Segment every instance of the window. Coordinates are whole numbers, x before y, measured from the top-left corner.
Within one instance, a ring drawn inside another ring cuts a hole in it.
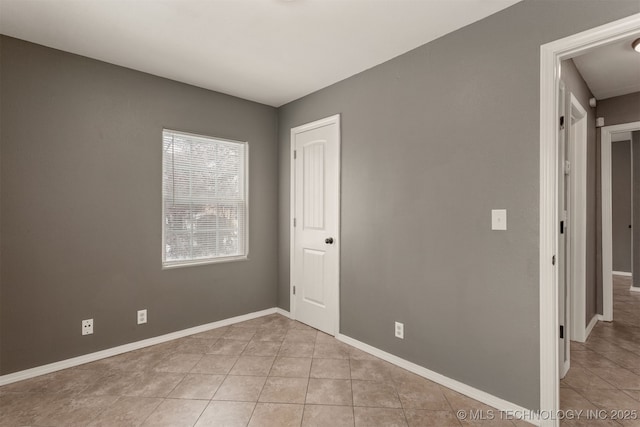
[[[163,137],[163,267],[171,267],[243,259],[247,257],[248,200],[247,195],[248,144],[244,143],[183,133],[164,129]]]

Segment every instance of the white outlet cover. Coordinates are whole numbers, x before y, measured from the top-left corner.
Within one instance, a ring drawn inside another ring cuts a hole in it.
[[[492,209],[492,230],[507,230],[507,209]]]
[[[395,335],[397,338],[404,339],[404,324],[399,322],[395,322]]]
[[[147,323],[147,310],[145,309],[143,310],[138,310],[137,315],[137,324],[143,324]]]
[[[82,335],[88,335],[93,334],[93,319],[87,319],[82,321]]]

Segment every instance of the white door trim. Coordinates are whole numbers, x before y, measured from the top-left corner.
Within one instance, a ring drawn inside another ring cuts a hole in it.
[[[557,270],[551,260],[557,253],[557,214],[556,210],[557,172],[557,157],[556,153],[558,89],[558,83],[560,76],[560,62],[599,46],[630,36],[640,31],[640,13],[603,25],[541,46],[540,69],[540,240],[539,274],[540,352],[540,408],[542,416],[541,426],[556,427],[559,421],[555,415],[559,409],[559,389],[558,344],[559,336],[558,313]]]
[[[569,239],[571,259],[569,268],[571,268],[571,279],[569,296],[571,313],[570,318],[570,332],[567,336],[572,340],[583,342],[587,339],[586,326],[586,233],[587,229],[586,210],[587,188],[586,184],[587,172],[587,112],[571,92],[570,97],[570,111],[567,112],[570,118],[569,125],[569,153],[571,165],[570,180],[571,192],[569,225],[570,229]]]
[[[289,250],[290,254],[290,311],[292,319],[297,319],[295,297],[293,292],[295,284],[294,270],[295,264],[295,228],[294,223],[296,203],[295,196],[295,181],[296,177],[295,160],[295,135],[307,131],[332,124],[336,124],[339,131],[337,139],[338,151],[341,154],[341,136],[340,113],[332,116],[292,128],[290,134],[290,246]],[[340,284],[338,282],[337,287],[335,294],[335,309],[332,314],[334,329],[333,335],[337,336],[340,331],[339,323],[340,303]],[[338,272],[340,272],[340,251],[341,245],[340,226],[336,234],[336,239],[335,248],[338,252]],[[341,160],[338,166],[338,182],[341,188]],[[340,212],[340,196],[338,199],[338,209]],[[341,275],[338,273],[338,281]]]
[[[612,179],[611,175],[612,161],[611,155],[612,145],[612,134],[618,132],[631,131],[640,129],[640,122],[633,122],[623,124],[601,127],[601,197],[602,237],[601,241],[602,247],[602,272],[603,294],[603,320],[608,321],[613,321],[613,303],[612,238]]]

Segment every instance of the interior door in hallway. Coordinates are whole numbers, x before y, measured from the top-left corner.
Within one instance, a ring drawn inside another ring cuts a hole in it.
[[[569,175],[570,171],[568,137],[567,139],[568,117],[569,112],[566,106],[567,98],[564,84],[561,80],[558,101],[559,118],[558,137],[558,161],[557,202],[559,229],[557,246],[558,256],[558,322],[560,327],[558,347],[559,355],[559,367],[560,379],[565,376],[569,368],[569,319],[570,311],[569,307],[570,297],[569,293],[570,277],[570,241],[567,236],[570,228],[568,222],[568,215],[570,195]]]
[[[293,151],[292,160],[292,258],[291,262],[292,294],[292,312],[295,319],[334,336],[338,333],[339,301],[339,257],[340,241],[339,237],[340,205],[340,121],[338,115],[294,128],[290,131]]]

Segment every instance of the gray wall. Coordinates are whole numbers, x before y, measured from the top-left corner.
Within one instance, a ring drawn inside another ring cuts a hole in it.
[[[597,215],[596,208],[596,141],[595,110],[589,106],[589,100],[593,95],[572,60],[562,61],[562,78],[566,85],[567,101],[566,111],[571,112],[569,92],[573,94],[581,105],[587,112],[587,144],[586,201],[586,248],[585,317],[585,325],[588,325],[591,320],[597,313],[597,233],[596,219]]]
[[[604,117],[606,126],[640,121],[640,92],[636,92],[631,94],[610,98],[598,101],[596,109],[598,117]]]
[[[640,121],[640,92],[630,94],[597,101],[596,116],[605,118],[605,126],[607,126]],[[597,303],[598,313],[603,314],[602,267],[601,240],[602,235],[601,222],[601,193],[600,152],[599,148],[601,135],[599,129],[596,135],[597,153],[597,194],[596,198],[597,208],[597,257],[598,261],[597,266]]]
[[[611,171],[612,173],[612,265],[614,271],[625,272],[632,272],[631,249],[632,245],[631,240],[631,231],[628,226],[632,224],[631,211],[632,213],[631,199],[631,146],[630,141],[620,141],[612,143],[611,157],[612,165]]]
[[[525,1],[392,60],[280,108],[280,280],[279,307],[289,309],[289,128],[337,113],[342,113],[341,280],[341,333],[528,408],[539,408],[539,57],[542,44],[640,11],[638,1]],[[490,209],[507,208],[509,231],[490,231]],[[393,337],[393,321],[405,322],[405,340]]]
[[[277,299],[277,141],[277,110],[269,107],[2,36],[1,54],[1,162],[2,204],[1,215],[1,309],[2,375],[31,367],[274,306]],[[250,261],[161,270],[161,139],[163,127],[250,142]],[[81,319],[95,318],[94,336],[80,336]],[[136,326],[136,309],[149,309],[149,324]]]

